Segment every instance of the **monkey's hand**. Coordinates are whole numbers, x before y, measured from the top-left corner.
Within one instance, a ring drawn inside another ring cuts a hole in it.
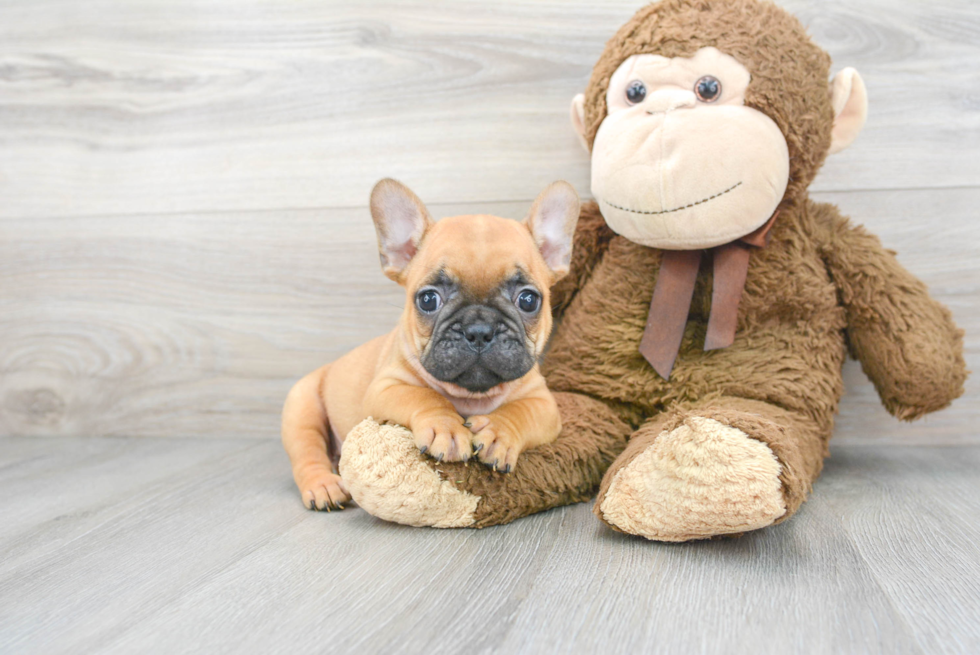
[[[950,311],[930,296],[925,284],[897,263],[894,252],[883,249],[878,238],[858,226],[853,226],[828,205],[811,205],[811,211],[817,216],[830,219],[824,224],[827,234],[823,253],[847,316],[847,341],[851,355],[861,362],[863,369],[875,386],[886,409],[901,420],[912,420],[945,407],[962,394],[966,373],[962,347],[963,332],[954,323]]]

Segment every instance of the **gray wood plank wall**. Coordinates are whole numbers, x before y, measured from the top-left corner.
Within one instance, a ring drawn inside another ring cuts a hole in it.
[[[365,200],[379,177],[396,176],[414,188],[438,216],[481,210],[519,218],[546,183],[563,177],[587,197],[589,163],[567,123],[567,103],[584,85],[604,42],[643,2],[574,1],[285,3],[274,0],[148,0],[139,2],[50,0],[0,4],[0,434],[34,436],[276,437],[281,401],[294,379],[367,338],[390,329],[400,310],[402,293],[379,272]],[[785,1],[834,58],[834,69],[856,66],[867,83],[871,108],[867,127],[853,147],[829,160],[812,190],[879,234],[952,310],[966,333],[969,364],[980,370],[980,8],[974,2],[827,2]],[[980,443],[977,376],[953,408],[917,424],[902,425],[885,414],[859,368],[850,362],[836,443]]]

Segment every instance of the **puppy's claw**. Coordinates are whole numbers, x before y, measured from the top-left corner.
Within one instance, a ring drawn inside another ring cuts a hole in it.
[[[473,451],[474,453],[478,453],[483,449],[484,445],[485,444],[479,443],[481,444],[474,444]]]
[[[428,450],[428,446],[423,446],[418,450],[424,455]]]
[[[436,460],[441,463],[443,460],[444,455],[441,452],[440,454],[436,456]]]
[[[472,426],[472,425],[468,420],[463,422],[463,426],[467,428],[471,428]]]

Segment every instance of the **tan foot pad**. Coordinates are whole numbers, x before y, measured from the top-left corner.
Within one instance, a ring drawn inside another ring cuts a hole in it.
[[[381,425],[369,418],[356,425],[343,442],[339,471],[347,488],[358,505],[372,515],[385,520],[411,526],[427,526],[444,528],[473,526],[479,497],[458,489],[447,481],[440,479],[439,474],[427,465],[415,444],[411,431],[399,426]]]
[[[660,541],[683,541],[744,532],[769,525],[786,512],[780,478],[780,464],[768,447],[737,429],[708,418],[694,417],[670,432],[662,434],[630,463],[615,473],[600,507],[604,520],[625,532]]]

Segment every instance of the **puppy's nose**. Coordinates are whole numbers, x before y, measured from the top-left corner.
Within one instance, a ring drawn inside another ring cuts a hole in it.
[[[477,322],[468,325],[463,329],[464,336],[469,346],[478,351],[488,348],[492,343],[495,337],[495,331],[492,325],[488,323]]]

